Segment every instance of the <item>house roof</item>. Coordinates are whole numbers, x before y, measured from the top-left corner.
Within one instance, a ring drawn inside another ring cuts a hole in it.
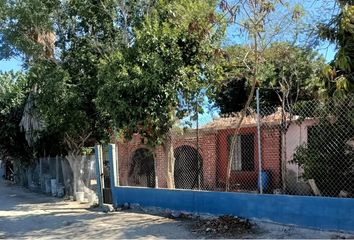
[[[235,113],[228,116],[220,117],[216,119],[213,120],[213,122],[207,124],[202,127],[203,128],[213,128],[220,129],[231,128],[235,128],[236,126],[239,122],[241,115],[240,113]],[[276,111],[272,114],[261,117],[261,123],[264,124],[264,123],[269,124],[280,124],[282,119],[282,108],[278,107]],[[249,115],[245,116],[242,122],[241,127],[248,127],[255,126],[257,123],[257,115],[254,111]],[[287,112],[285,112],[285,116],[287,121],[294,120],[298,119],[298,116],[291,116],[291,114]]]

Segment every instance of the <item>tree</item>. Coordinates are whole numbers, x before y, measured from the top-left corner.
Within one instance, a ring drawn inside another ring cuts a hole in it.
[[[336,45],[338,49],[334,59],[331,64],[331,67],[324,68],[324,77],[321,82],[321,88],[320,90],[323,97],[333,96],[338,97],[342,97],[353,92],[354,87],[354,78],[352,73],[354,68],[354,50],[353,52],[354,44],[354,2],[350,0],[337,0],[337,7],[340,9],[338,14],[336,15],[326,23],[322,23],[318,24],[318,31],[319,35],[322,39],[327,40]]]
[[[146,16],[140,25],[135,26],[133,31],[134,39],[133,45],[113,53],[108,60],[103,61],[100,78],[105,80],[105,84],[101,87],[97,101],[102,110],[109,114],[112,119],[112,124],[116,129],[121,131],[122,135],[129,139],[134,133],[139,133],[147,145],[152,148],[163,143],[168,159],[173,159],[173,150],[169,140],[167,139],[176,117],[181,118],[193,110],[196,101],[200,101],[200,94],[202,90],[209,91],[208,87],[212,81],[218,81],[219,69],[214,65],[212,60],[220,44],[220,39],[224,30],[223,26],[218,23],[218,15],[215,10],[215,1],[193,0],[195,1],[178,0],[174,1],[159,1],[154,8]],[[168,185],[173,189],[173,160],[168,160]]]
[[[216,106],[220,108],[220,114],[226,114],[236,112],[238,112],[242,110],[247,100],[249,89],[247,86],[247,82],[246,78],[242,77],[239,78],[235,77],[230,79],[225,79],[218,92],[216,96],[215,102]]]
[[[60,144],[64,146],[67,153],[67,159],[73,171],[74,181],[74,193],[81,184],[78,178],[80,168],[79,163],[83,147],[91,146],[101,141],[107,141],[109,137],[108,118],[97,109],[94,101],[99,87],[102,83],[98,77],[98,67],[101,60],[108,52],[122,44],[122,32],[113,24],[116,18],[115,11],[118,5],[109,1],[84,1],[86,3],[75,1],[61,2],[60,7],[53,12],[55,19],[55,26],[53,26],[57,40],[57,46],[55,59],[36,59],[29,70],[29,78],[32,84],[36,86],[38,90],[35,94],[36,106],[46,125],[45,132],[51,135],[59,136]]]
[[[10,72],[8,73],[0,73],[0,159],[21,160],[22,164],[29,164],[33,159],[33,149],[28,146],[24,133],[20,131],[19,125],[22,117],[23,110],[29,89],[28,85],[26,84],[25,75],[19,73]]]
[[[0,3],[0,59],[9,59],[13,57],[21,57],[27,65],[30,60],[40,57],[44,57],[52,54],[54,45],[53,36],[51,33],[53,30],[53,23],[52,19],[54,10],[58,8],[60,1],[52,1],[48,0],[44,1],[38,0],[12,1],[2,0]]]
[[[261,83],[269,88],[276,89],[278,93],[283,93],[283,100],[279,99],[278,103],[284,102],[288,106],[300,100],[311,100],[309,99],[319,98],[313,90],[316,88],[316,84],[321,76],[322,70],[326,65],[324,59],[315,51],[311,49],[292,45],[288,43],[274,43],[265,52],[265,59],[269,64],[272,71],[266,79]]]
[[[67,134],[72,138],[91,133],[91,143],[107,137],[107,117],[102,115],[96,110],[95,100],[98,88],[103,82],[97,77],[99,62],[113,51],[123,46],[128,46],[134,38],[130,32],[134,25],[139,25],[144,13],[152,7],[152,2],[139,0],[131,1],[94,1],[90,0],[80,1],[48,1],[26,0],[24,1],[2,1],[0,7],[3,14],[0,23],[2,27],[0,33],[3,58],[18,56],[24,56],[28,63],[30,84],[35,87],[35,99],[37,107],[45,121],[47,127],[46,131],[61,134],[62,138]],[[47,36],[53,36],[48,46],[45,40]],[[45,55],[47,48],[52,48],[52,54]]]
[[[289,43],[284,42],[282,43],[273,43],[269,48],[265,49],[261,60],[259,64],[261,79],[258,84],[261,94],[260,99],[262,106],[275,105],[282,105],[282,102],[289,106],[293,103],[302,100],[308,100],[318,98],[316,94],[316,84],[322,76],[322,71],[325,66],[324,60],[315,52],[309,49],[294,46]],[[247,52],[247,47],[237,46],[232,46],[225,49],[230,59],[224,67],[227,71],[230,67],[233,71],[228,71],[227,77],[223,82],[216,98],[216,104],[220,107],[221,113],[239,112],[243,108],[250,90],[249,81],[251,74],[248,69],[244,67],[238,56],[242,56],[241,51]],[[246,60],[248,65],[252,65],[252,57]]]
[[[17,56],[23,56],[28,70],[28,78],[34,103],[30,110],[38,112],[40,120],[45,123],[45,128],[41,132],[41,137],[36,144],[50,154],[55,154],[59,153],[68,154],[68,160],[72,168],[75,177],[78,172],[76,168],[78,159],[82,153],[82,147],[91,146],[97,142],[107,140],[110,134],[107,116],[102,114],[96,107],[95,100],[99,87],[102,83],[98,77],[98,67],[101,60],[115,49],[128,44],[129,36],[128,32],[131,27],[132,22],[138,22],[146,7],[148,1],[108,1],[95,1],[91,0],[79,1],[48,1],[26,0],[24,1],[1,1],[0,7],[1,15],[0,23],[1,57],[6,58]],[[58,148],[53,148],[50,141],[45,141],[53,135]]]
[[[222,0],[220,6],[221,10],[229,17],[231,23],[235,24],[236,30],[246,38],[245,45],[248,45],[248,50],[244,56],[240,56],[242,59],[243,65],[250,73],[250,91],[243,108],[240,112],[240,117],[238,122],[235,127],[235,133],[231,143],[231,150],[226,171],[226,191],[230,190],[230,180],[232,160],[237,144],[237,136],[239,132],[241,124],[253,99],[254,93],[257,85],[262,78],[261,64],[263,57],[265,51],[273,41],[281,36],[284,39],[292,39],[292,42],[297,42],[298,31],[297,24],[302,15],[302,9],[300,5],[292,5],[285,1],[274,0],[270,1],[247,0],[237,1],[230,1]],[[248,59],[253,59],[252,64],[248,64]]]

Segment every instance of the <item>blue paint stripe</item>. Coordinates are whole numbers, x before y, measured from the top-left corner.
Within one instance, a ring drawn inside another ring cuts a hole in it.
[[[123,187],[119,187],[114,189],[113,193],[115,197],[115,205],[119,205],[126,202],[139,204],[146,207],[155,207],[166,208],[174,210],[180,210],[197,213],[212,214],[218,215],[225,214],[232,214],[238,216],[247,218],[272,221],[285,224],[292,224],[300,226],[328,230],[341,230],[354,232],[354,199],[302,196],[276,195],[263,195],[242,193],[216,192],[181,190],[153,189],[145,188]]]

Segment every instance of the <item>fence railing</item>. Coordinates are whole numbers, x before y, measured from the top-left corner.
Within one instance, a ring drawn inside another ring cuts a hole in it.
[[[131,141],[117,141],[117,154],[119,170],[119,184],[125,186],[132,186],[219,191],[227,191],[278,194],[310,195],[340,197],[353,197],[354,189],[354,98],[348,98],[340,100],[331,99],[326,101],[300,101],[290,105],[266,107],[260,104],[259,114],[256,109],[248,109],[238,129],[236,127],[243,116],[238,113],[207,120],[200,116],[198,124],[194,124],[190,127],[183,126],[174,128],[166,138],[165,145],[159,146],[152,150],[143,145],[139,135],[135,135]]]

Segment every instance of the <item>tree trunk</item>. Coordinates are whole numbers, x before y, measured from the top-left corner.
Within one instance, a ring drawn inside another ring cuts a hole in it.
[[[228,160],[227,170],[226,181],[225,191],[229,191],[230,189],[230,184],[231,172],[232,162],[235,151],[235,149],[238,143],[238,139],[237,136],[239,133],[241,126],[243,120],[246,114],[246,112],[249,107],[251,102],[254,95],[255,90],[256,86],[256,80],[255,78],[252,87],[251,92],[249,96],[245,106],[243,110],[241,111],[241,115],[239,120],[237,124],[235,129],[234,136],[232,136],[232,140],[230,146],[230,152]]]
[[[79,165],[78,162],[80,161],[80,157],[82,157],[75,151],[70,151],[66,157],[66,158],[68,161],[73,173],[73,184],[72,182],[73,190],[73,196],[76,201],[77,186],[78,184],[78,173],[79,175],[78,166]]]
[[[282,103],[282,114],[281,133],[281,165],[282,183],[282,188],[284,192],[286,189],[286,139],[287,125],[286,127],[287,122],[285,110],[285,98],[284,96]]]
[[[159,181],[158,176],[158,168],[157,163],[156,154],[154,149],[150,149],[153,154],[154,160],[154,171],[155,175],[154,173],[155,179],[155,188],[159,188],[158,179]]]
[[[172,140],[171,135],[163,146],[164,151],[165,155],[167,158],[166,176],[167,184],[167,188],[171,189],[175,189],[174,172],[175,159],[174,154]]]
[[[242,122],[251,103],[255,92],[257,82],[258,64],[258,45],[257,41],[258,37],[257,34],[253,34],[254,45],[255,63],[254,67],[253,68],[253,75],[251,91],[249,95],[246,103],[242,111],[241,110],[241,115],[239,121],[236,126],[235,132],[230,145],[230,153],[227,166],[227,170],[225,191],[229,191],[230,189],[230,182],[231,172],[232,162],[234,154],[235,148],[238,144],[237,140],[237,136],[239,133]]]
[[[67,145],[69,150],[67,155],[66,158],[68,161],[73,173],[73,196],[75,200],[76,198],[76,194],[78,190],[78,185],[80,184],[81,185],[81,189],[79,189],[80,191],[85,192],[85,187],[83,183],[80,178],[80,173],[82,162],[80,162],[80,158],[83,162],[82,155],[82,148],[87,139],[91,136],[91,132],[83,136],[80,136],[79,139],[75,139],[71,137],[70,137],[67,133],[64,139]]]

